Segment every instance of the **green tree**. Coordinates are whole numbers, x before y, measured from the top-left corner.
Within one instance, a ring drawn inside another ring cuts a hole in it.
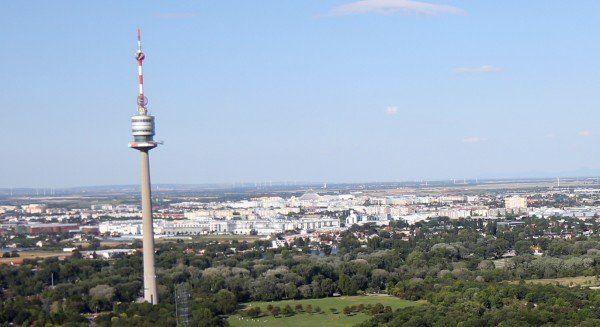
[[[89,290],[89,293],[91,300],[90,306],[95,310],[104,310],[111,307],[113,298],[115,295],[115,288],[105,284],[101,284],[94,287]]]
[[[236,310],[237,304],[237,300],[235,295],[231,292],[227,290],[221,289],[223,290],[218,291],[214,298],[215,300],[216,307],[219,312],[223,314],[228,314],[232,313]]]

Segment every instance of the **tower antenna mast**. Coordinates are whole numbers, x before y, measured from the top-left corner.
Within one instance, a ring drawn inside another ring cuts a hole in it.
[[[138,66],[138,80],[139,92],[137,101],[138,107],[138,113],[141,115],[147,115],[147,105],[148,101],[144,94],[143,87],[144,78],[143,77],[143,60],[145,59],[145,55],[142,50],[141,35],[141,31],[138,27],[137,32],[137,40],[138,48],[136,54],[136,58]]]

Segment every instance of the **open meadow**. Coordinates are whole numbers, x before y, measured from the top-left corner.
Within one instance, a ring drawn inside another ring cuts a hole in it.
[[[534,284],[548,284],[565,286],[570,287],[578,286],[583,287],[588,287],[596,289],[600,286],[600,278],[593,276],[578,276],[576,277],[550,278],[546,279],[538,279],[524,280],[525,283]],[[516,280],[511,283],[518,283]]]
[[[389,296],[364,296],[334,297],[319,299],[289,300],[270,302],[253,302],[246,305],[242,310],[247,310],[253,307],[260,307],[264,315],[257,318],[244,317],[238,314],[232,316],[227,320],[232,327],[243,326],[273,326],[310,327],[319,326],[334,327],[351,326],[362,322],[371,316],[364,313],[354,313],[351,315],[346,315],[342,312],[345,306],[357,306],[361,304],[365,306],[380,303],[384,306],[389,306],[394,310],[400,308],[423,304],[420,302],[408,301]],[[286,316],[282,314],[278,317],[273,317],[267,310],[267,305],[278,306],[283,309],[288,304],[296,313]],[[294,308],[300,304],[304,308],[298,311]],[[312,308],[312,313],[306,313],[309,304]],[[320,313],[314,312],[317,307],[321,309]]]

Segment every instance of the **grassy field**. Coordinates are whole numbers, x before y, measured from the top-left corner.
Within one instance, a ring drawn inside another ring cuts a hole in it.
[[[347,316],[342,313],[343,307],[348,306],[364,304],[364,305],[380,303],[385,306],[389,306],[394,309],[417,305],[422,303],[398,299],[398,298],[387,296],[353,296],[351,297],[337,297],[318,299],[296,300],[290,300],[271,302],[253,302],[247,305],[244,309],[259,306],[264,312],[269,304],[283,308],[288,304],[293,308],[297,304],[301,304],[305,309],[308,304],[312,305],[313,309],[318,306],[323,310],[320,314],[314,313],[310,314],[303,312],[288,317],[280,316],[278,319],[270,315],[266,315],[258,318],[251,318],[234,315],[227,320],[232,327],[245,326],[279,326],[302,327],[314,327],[319,326],[334,327],[351,326],[359,323],[369,318],[369,315],[361,313]],[[335,308],[337,313],[332,313],[329,308]]]
[[[198,236],[193,236],[191,242],[198,241],[208,241],[206,240],[215,241],[227,241],[232,240],[245,241],[252,242],[258,240],[264,236],[250,235],[202,235]]]
[[[595,288],[600,286],[600,280],[595,276],[580,276],[576,277],[569,277],[559,278],[543,279],[525,280],[525,283],[540,284],[551,284],[555,285],[556,284],[564,286],[578,286]],[[516,280],[511,283],[518,283]]]
[[[101,246],[112,247],[112,248],[123,247],[124,245],[128,245],[133,243],[134,242],[130,240],[124,241],[110,241],[102,240],[101,242]],[[75,246],[79,246],[80,245],[85,248],[86,247],[90,245],[87,243],[74,243]]]
[[[0,258],[0,264],[8,264],[12,261],[13,262],[21,262],[25,259],[45,258],[52,257],[66,257],[71,255],[71,252],[53,251],[25,251],[23,252],[19,252],[19,257],[15,258]]]
[[[235,240],[240,241],[246,241],[250,243],[258,240],[264,236],[250,235],[232,235],[228,234],[226,235],[203,235],[191,236],[191,238],[188,236],[184,236],[180,239],[185,243],[192,243],[205,241],[214,241],[223,242]],[[179,240],[176,238],[159,238],[155,241],[159,243],[168,242],[176,242]]]
[[[241,242],[246,241],[250,243],[260,239],[263,236],[249,235],[199,235],[197,236],[181,236],[181,238],[172,237],[166,238],[156,238],[155,241],[157,243],[172,243],[180,241],[184,243],[209,242],[209,241],[226,242],[236,240]],[[102,240],[101,243],[102,246],[113,247],[120,247],[131,244],[137,240],[133,239],[127,239],[117,240],[111,239],[109,240]],[[75,245],[81,245],[85,247],[88,243],[75,243]],[[137,239],[140,241],[142,239]]]

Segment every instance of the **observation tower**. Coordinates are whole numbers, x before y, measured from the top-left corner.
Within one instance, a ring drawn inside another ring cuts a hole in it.
[[[159,144],[154,141],[155,129],[154,116],[148,114],[147,104],[148,102],[143,90],[143,61],[146,55],[142,52],[141,39],[141,33],[139,29],[137,30],[138,42],[138,49],[136,53],[136,58],[138,66],[138,78],[139,92],[137,100],[138,114],[131,117],[131,127],[134,140],[129,143],[129,147],[139,151],[141,158],[141,188],[143,248],[144,300],[152,304],[158,304],[158,298],[156,282],[154,250],[154,237],[152,211],[150,174],[149,161],[149,151]]]

